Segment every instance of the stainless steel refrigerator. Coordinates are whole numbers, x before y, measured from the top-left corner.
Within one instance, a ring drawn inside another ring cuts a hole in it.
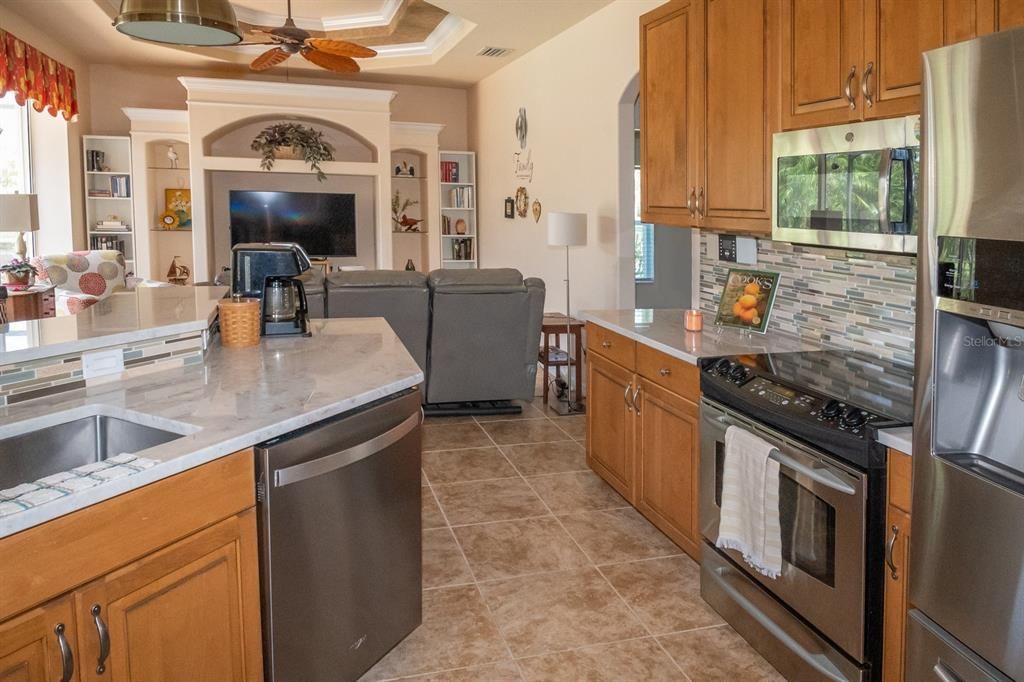
[[[907,679],[916,681],[1024,680],[1024,29],[998,33],[925,53],[922,130],[923,233],[919,242],[914,448],[914,490],[911,537],[910,611],[907,629]]]

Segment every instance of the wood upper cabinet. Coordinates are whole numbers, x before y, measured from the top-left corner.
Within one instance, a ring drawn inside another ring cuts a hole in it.
[[[863,11],[862,0],[783,0],[781,10],[780,44],[781,50],[782,128],[790,129],[845,123],[860,118],[856,97],[857,78],[861,72]]]
[[[685,226],[696,225],[696,193],[694,131],[700,129],[699,87],[703,0],[672,0],[640,18],[640,93],[641,217],[646,222]]]
[[[634,425],[632,404],[633,372],[593,352],[589,352],[587,362],[588,405],[587,410],[587,463],[618,492],[629,501],[633,501],[634,471]]]
[[[0,624],[0,682],[69,682],[80,679],[75,672],[76,634],[71,598],[62,598],[32,610],[18,617]]]
[[[187,680],[191,682],[244,682],[262,679],[256,538],[255,512],[251,510],[226,520],[121,569],[78,591],[75,598],[81,636],[82,679],[101,681]]]
[[[972,0],[961,0],[962,3],[967,3],[977,7],[978,25],[978,34],[993,32],[1024,26],[1024,0]]]
[[[744,230],[770,232],[771,204],[771,135],[776,123],[776,53],[773,48],[776,0],[707,0],[703,82],[703,110],[700,117],[702,130],[694,136],[700,152],[698,192],[695,205],[701,227]]]
[[[637,508],[689,554],[696,558],[700,556],[700,538],[698,522],[699,438],[699,411],[696,404],[641,377],[637,381],[638,399],[636,445],[638,466],[636,504]]]

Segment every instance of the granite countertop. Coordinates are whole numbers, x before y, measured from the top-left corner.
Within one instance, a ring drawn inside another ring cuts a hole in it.
[[[225,286],[171,286],[167,287],[140,287],[131,291],[118,292],[77,314],[12,323],[0,327],[0,366],[118,345],[182,333],[202,331],[208,328],[217,314],[217,303],[229,290]]]
[[[0,439],[90,414],[122,416],[190,435],[134,454],[156,462],[149,468],[0,518],[0,538],[104,500],[423,383],[423,373],[383,318],[311,320],[313,336],[264,339],[256,348],[223,349],[218,339],[211,347],[204,364],[171,369],[0,408]]]
[[[909,455],[913,455],[913,426],[906,426],[889,429],[879,431],[878,442],[887,447],[891,448]]]
[[[703,332],[687,332],[684,327],[684,311],[680,309],[620,309],[585,311],[580,315],[584,321],[589,321],[692,364],[696,364],[700,358],[755,353],[771,353],[816,350],[825,348],[819,341],[772,332],[762,335],[728,327],[716,327],[706,313]]]

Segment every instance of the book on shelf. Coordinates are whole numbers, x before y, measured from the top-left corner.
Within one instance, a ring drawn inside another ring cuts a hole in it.
[[[103,165],[105,158],[105,154],[103,151],[95,150],[87,150],[86,156],[87,170],[93,172],[98,172],[103,170]]]
[[[466,186],[452,188],[449,193],[449,208],[472,208],[474,199],[473,187]]]
[[[125,245],[124,240],[112,237],[100,236],[92,236],[90,239],[90,250],[118,250],[124,257],[125,253]]]
[[[459,163],[455,161],[441,161],[441,182],[454,183],[459,182]]]
[[[451,217],[446,215],[442,215],[442,235],[448,235],[452,234],[452,224]]]
[[[473,258],[473,240],[468,238],[457,239],[451,240],[450,249],[451,260],[462,261],[471,261]]]
[[[103,221],[98,221],[94,227],[94,231],[129,232],[131,227],[121,221],[107,220],[101,220]]]

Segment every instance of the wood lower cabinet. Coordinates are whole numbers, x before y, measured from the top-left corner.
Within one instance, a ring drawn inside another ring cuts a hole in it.
[[[253,455],[251,450],[234,454],[0,540],[0,555],[12,559],[0,565],[0,583],[5,587],[0,603],[0,681],[127,682],[258,682],[263,679],[261,621]],[[55,628],[60,624],[72,665],[68,675],[63,675],[64,657]],[[22,585],[20,594],[10,594],[7,587]],[[159,510],[174,509],[166,518]],[[39,600],[58,595],[41,606]]]
[[[67,682],[80,679],[75,672],[74,649],[77,643],[71,597],[59,599],[0,624],[0,682]]]
[[[253,509],[205,530],[115,572],[75,593],[81,643],[82,680],[187,680],[191,682],[244,682],[262,677],[259,610],[255,608],[259,598],[255,513]]]
[[[632,503],[634,497],[635,465],[633,445],[635,426],[631,401],[633,372],[598,354],[590,352],[587,364],[588,394],[587,417],[587,463],[620,494]]]
[[[699,373],[694,366],[643,345],[635,344],[635,355],[628,355],[628,368],[604,355],[617,345],[601,346],[611,332],[590,323],[587,338],[588,358],[587,463],[593,470],[686,552],[699,562],[700,552],[698,517],[699,425]],[[620,342],[617,357],[623,358]],[[615,333],[614,338],[625,339]]]
[[[888,501],[886,517],[886,530],[884,619],[883,682],[903,682],[905,671],[905,645],[906,619],[909,606],[908,572],[911,522],[910,503],[911,497],[910,456],[890,449],[888,461]]]
[[[637,379],[638,400],[636,444],[637,466],[636,507],[691,556],[699,558],[700,542],[698,520],[699,442],[699,409],[696,404],[641,377]]]

